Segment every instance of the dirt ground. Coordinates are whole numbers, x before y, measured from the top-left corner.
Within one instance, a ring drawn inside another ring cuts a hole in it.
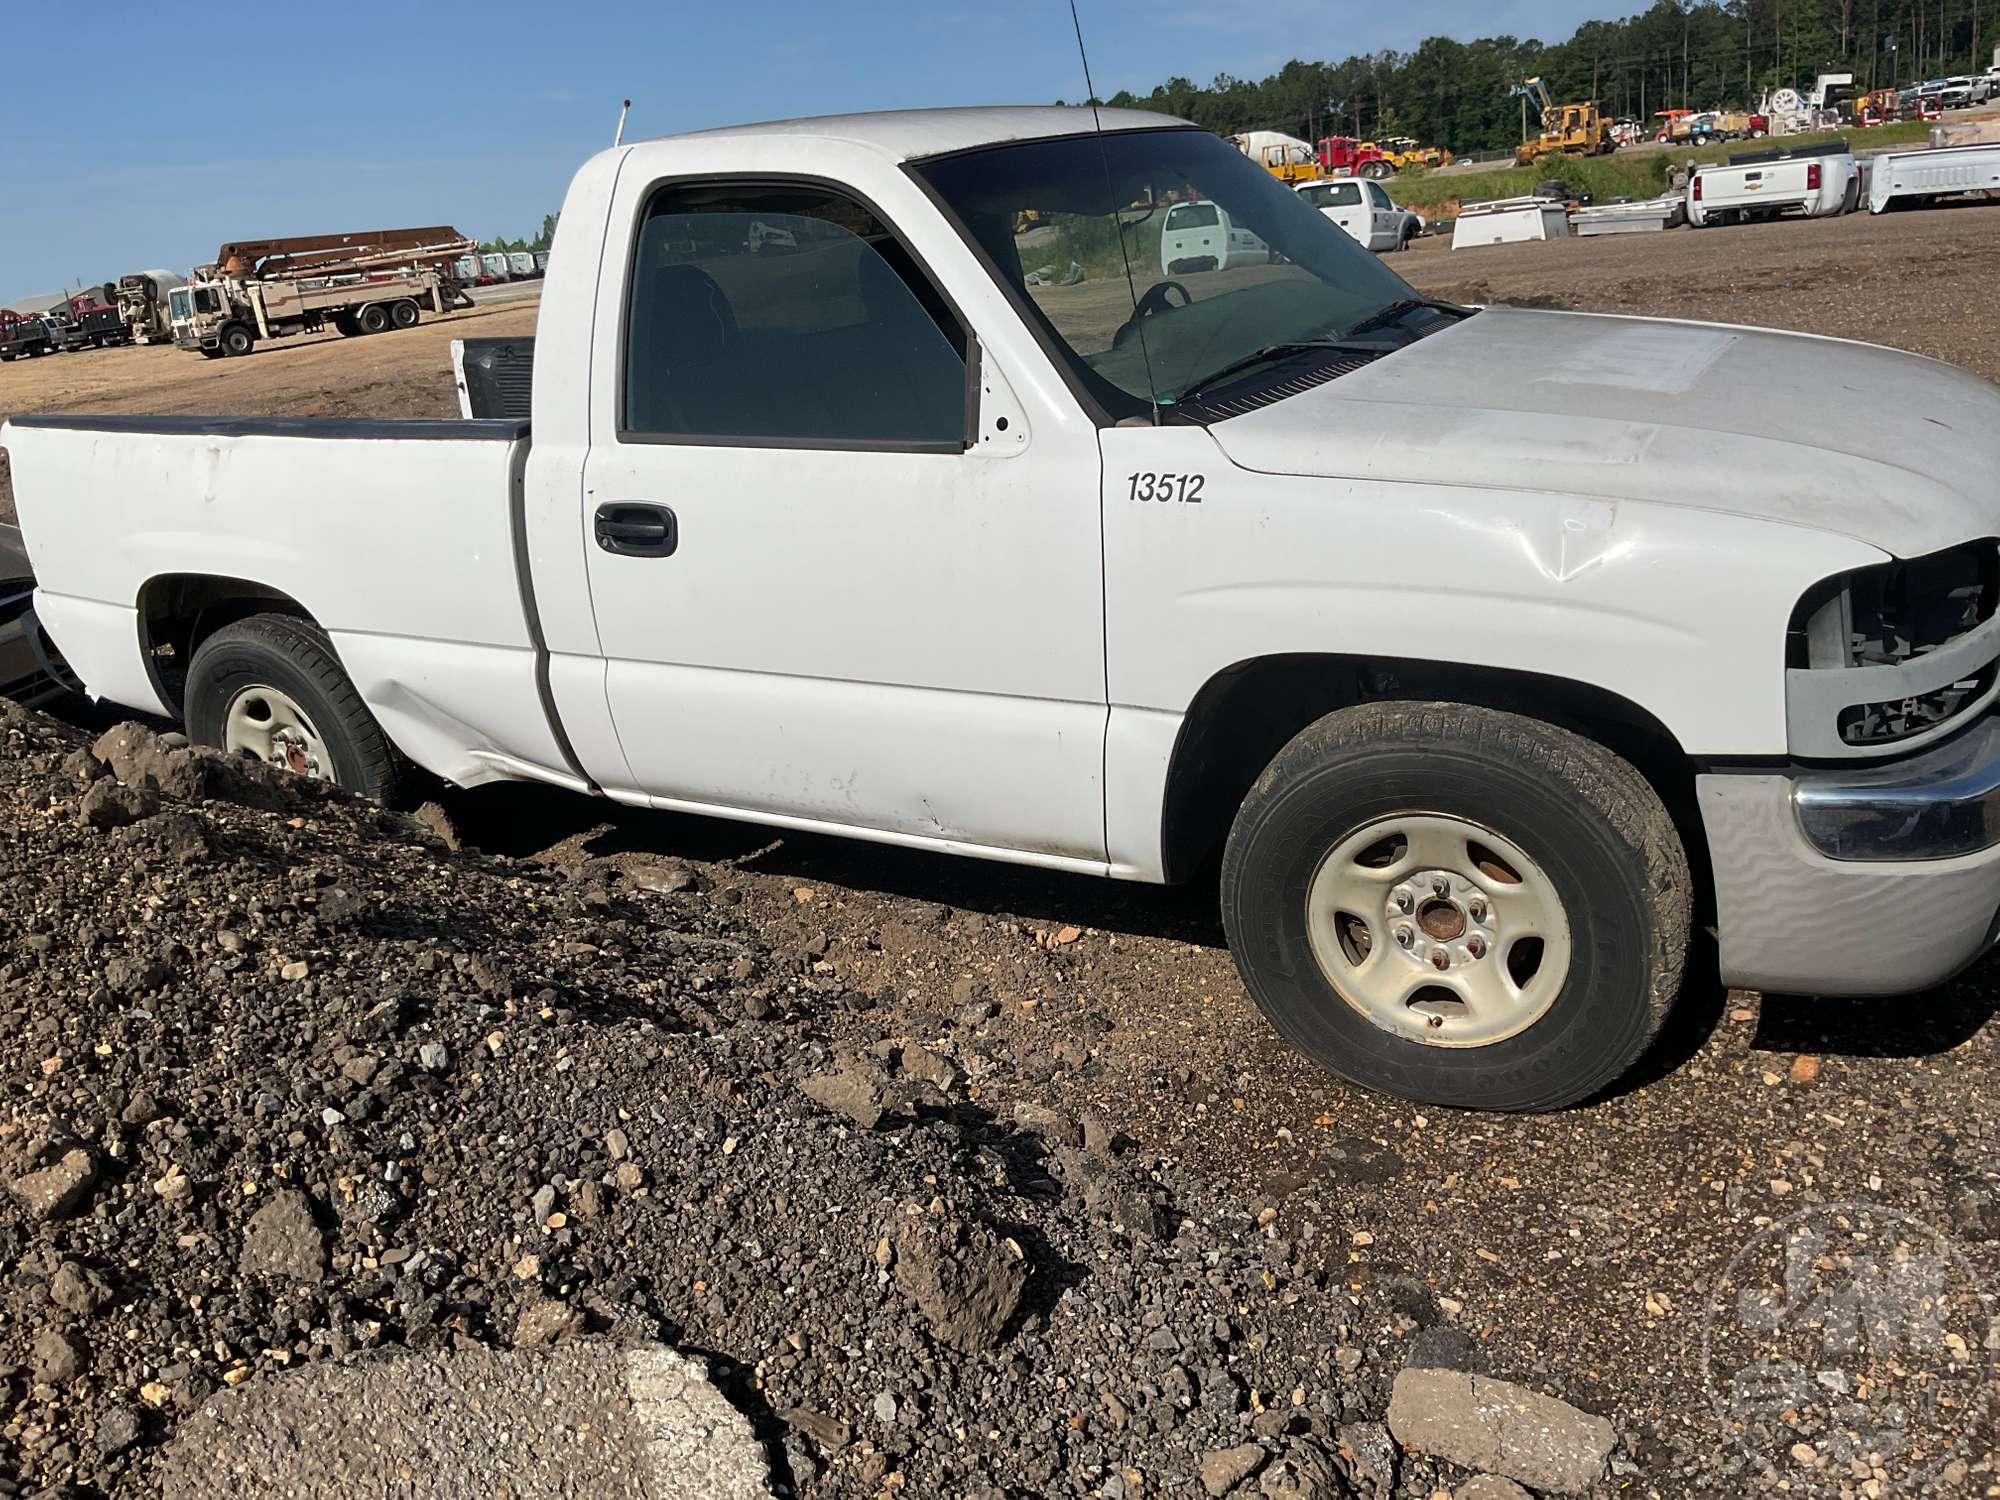
[[[1892,1004],[1762,997],[1692,983],[1656,1056],[1609,1099],[1553,1117],[1492,1117],[1413,1108],[1342,1086],[1284,1047],[1245,996],[1223,945],[1212,884],[1164,892],[689,818],[649,815],[532,789],[496,787],[447,799],[458,828],[478,848],[563,869],[669,855],[690,860],[703,881],[736,887],[761,941],[808,954],[814,971],[883,998],[895,1035],[951,1034],[970,996],[989,996],[1019,1028],[1016,1046],[993,1060],[1003,1092],[1067,1112],[1099,1111],[1144,1153],[1240,1207],[1223,1232],[1255,1240],[1253,1221],[1321,1253],[1334,1286],[1404,1289],[1410,1318],[1355,1339],[1361,1380],[1410,1360],[1409,1329],[1450,1333],[1464,1363],[1553,1392],[1613,1419],[1631,1462],[1602,1494],[1665,1496],[1769,1493],[1868,1494],[1998,1495],[1991,1352],[1968,1356],[1987,1383],[1981,1400],[1907,1415],[1904,1473],[1927,1469],[1929,1482],[1901,1489],[1769,1427],[1750,1445],[1716,1354],[1717,1317],[1732,1326],[1731,1261],[1793,1215],[1857,1202],[1886,1204],[1950,1246],[1953,1287],[1988,1300],[2000,1281],[2000,974],[1992,961],[1932,993]],[[1458,299],[1740,321],[1889,343],[2000,377],[2000,204],[1901,214],[1462,251],[1429,242],[1393,262],[1422,291]],[[0,368],[0,408],[446,415],[453,409],[443,345],[454,334],[525,331],[533,310],[508,308],[377,341],[279,345],[241,362],[203,362],[169,350],[95,354]],[[1091,1021],[1086,1042],[1066,1034],[1077,1016]]]

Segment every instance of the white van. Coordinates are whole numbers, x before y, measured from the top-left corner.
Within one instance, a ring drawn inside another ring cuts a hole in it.
[[[1422,228],[1422,221],[1416,213],[1396,206],[1380,182],[1357,179],[1309,181],[1296,187],[1300,196],[1369,250],[1380,252],[1405,249]]]
[[[1255,233],[1235,226],[1226,212],[1214,202],[1199,200],[1171,205],[1162,226],[1160,259],[1163,273],[1173,275],[1224,269],[1253,262],[1266,263],[1274,258],[1268,244]]]

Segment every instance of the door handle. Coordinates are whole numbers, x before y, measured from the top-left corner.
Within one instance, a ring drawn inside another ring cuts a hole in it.
[[[597,545],[608,552],[622,556],[654,558],[672,556],[678,547],[678,523],[674,512],[665,505],[629,503],[608,503],[597,508],[594,520],[594,534]]]

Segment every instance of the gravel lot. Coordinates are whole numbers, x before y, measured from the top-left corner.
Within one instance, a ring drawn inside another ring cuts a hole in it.
[[[0,1491],[152,1492],[176,1430],[230,1385],[391,1353],[628,1336],[702,1350],[801,1494],[1201,1495],[1204,1457],[1253,1444],[1261,1470],[1234,1493],[1433,1496],[1469,1470],[1414,1451],[1377,1487],[1367,1464],[1400,1369],[1437,1364],[1512,1380],[1609,1418],[1619,1442],[1597,1495],[2000,1494],[1993,1413],[2000,1251],[2000,1035],[1992,964],[1916,1000],[1868,1004],[1726,994],[1697,978],[1653,1063],[1613,1098],[1553,1118],[1488,1117],[1416,1110],[1340,1086],[1284,1050],[1247,1001],[1222,947],[1212,885],[1166,892],[611,807],[515,787],[452,795],[427,826],[284,788],[173,784],[154,814],[111,793],[79,730],[20,715],[0,726],[0,886],[0,1299]],[[1458,298],[1723,318],[1891,342],[1996,375],[1995,208],[1464,251],[1426,244],[1396,263],[1421,289]],[[1860,1385],[1858,1427],[1908,1446],[1856,1472],[1822,1381],[1765,1414],[1726,1410],[1729,1337],[1751,1319],[1737,1291],[1766,1231],[1799,1213],[1858,1201],[1909,1214],[1874,1250],[1946,1270],[1924,1337]],[[0,368],[0,410],[28,410],[53,374],[80,382],[60,405],[125,410],[448,412],[442,327],[386,340],[278,347],[236,363],[144,350]],[[69,1162],[86,1184],[60,1214],[41,1211]],[[461,314],[482,334],[527,326],[531,312]],[[1333,1465],[1326,1487],[1284,1489],[1281,1469]]]

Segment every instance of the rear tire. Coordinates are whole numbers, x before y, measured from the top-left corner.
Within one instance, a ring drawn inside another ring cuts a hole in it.
[[[1691,918],[1691,879],[1675,826],[1656,793],[1631,765],[1591,740],[1533,719],[1461,704],[1395,702],[1364,705],[1329,714],[1297,735],[1263,773],[1237,813],[1220,878],[1224,923],[1247,989],[1282,1037],[1326,1068],[1362,1086],[1429,1104],[1498,1110],[1550,1110],[1593,1098],[1627,1072],[1656,1036],[1680,987]]]
[[[400,759],[339,662],[328,638],[317,626],[291,616],[266,614],[249,617],[217,630],[196,649],[190,662],[185,693],[185,713],[189,738],[200,744],[232,749],[232,712],[255,707],[259,691],[304,717],[315,763],[305,770],[378,802],[393,802],[402,780]],[[260,757],[299,771],[301,764],[258,752]]]
[[[405,300],[394,303],[390,310],[390,320],[396,329],[408,329],[416,326],[421,319],[417,303]]]
[[[362,308],[355,316],[361,332],[365,334],[376,334],[385,330],[389,325],[389,314],[382,303],[371,303]]]

